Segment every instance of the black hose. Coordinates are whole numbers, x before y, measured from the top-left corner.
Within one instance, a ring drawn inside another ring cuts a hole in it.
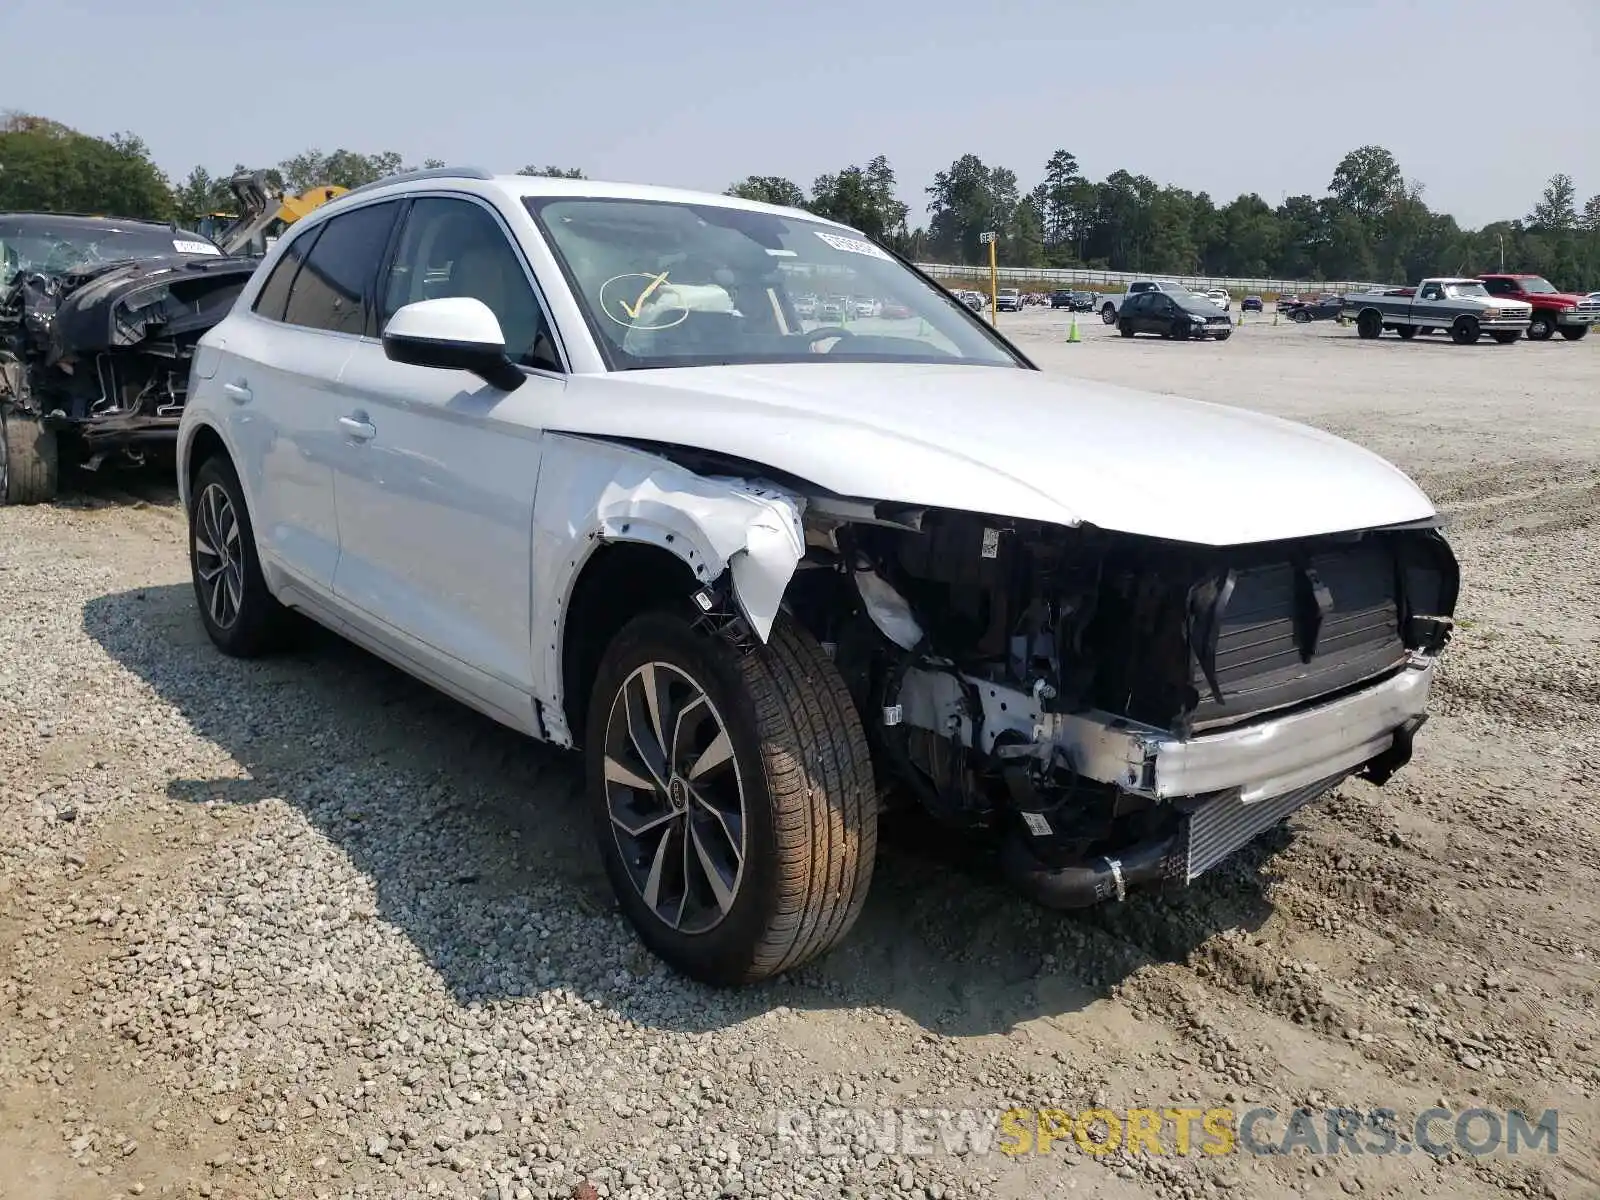
[[[1122,900],[1132,887],[1162,881],[1167,875],[1176,840],[1175,834],[1138,844],[1118,854],[1099,857],[1071,866],[1051,867],[1034,856],[1021,829],[1013,829],[1003,844],[999,863],[1009,882],[1028,898],[1045,907],[1056,909],[1086,908],[1112,899]]]

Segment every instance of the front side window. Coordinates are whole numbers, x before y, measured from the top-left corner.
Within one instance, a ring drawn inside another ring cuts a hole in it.
[[[1488,298],[1488,293],[1480,282],[1473,281],[1469,282],[1456,282],[1445,285],[1445,292],[1448,297],[1460,299],[1483,299]]]
[[[1419,299],[1435,300],[1443,298],[1440,286],[1436,284],[1430,284],[1423,287]]]
[[[410,209],[384,289],[379,321],[384,326],[401,306],[423,300],[447,297],[471,297],[481,301],[495,314],[504,335],[507,355],[520,365],[560,371],[561,367],[546,317],[527,278],[524,267],[498,222],[482,206],[467,200],[442,197],[417,198]]]
[[[1524,292],[1530,294],[1557,294],[1558,290],[1547,280],[1541,277],[1532,277],[1515,281],[1511,288],[1519,287]]]
[[[610,368],[617,370],[717,364],[826,361],[956,363],[1019,367],[1024,363],[958,301],[858,234],[803,218],[701,203],[552,196],[523,199],[551,246]],[[802,314],[801,296],[823,298]]]
[[[386,246],[399,204],[388,200],[327,219],[291,285],[283,318],[289,324],[358,335],[366,331],[373,281]]]

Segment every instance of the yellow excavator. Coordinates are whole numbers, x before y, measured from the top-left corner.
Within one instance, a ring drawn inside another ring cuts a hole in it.
[[[295,195],[272,187],[264,170],[238,172],[227,183],[238,204],[238,213],[208,213],[197,222],[196,229],[217,244],[225,254],[262,256],[276,240],[277,234],[315,209],[345,193],[348,189],[335,185],[318,185]]]

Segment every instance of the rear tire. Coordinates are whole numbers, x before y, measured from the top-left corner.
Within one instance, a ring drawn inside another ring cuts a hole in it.
[[[1118,323],[1118,331],[1121,336],[1129,338],[1135,336],[1135,331],[1128,320],[1124,319]]]
[[[1550,339],[1554,334],[1557,328],[1554,316],[1548,311],[1535,310],[1531,315],[1529,327],[1526,331],[1526,335],[1530,341],[1545,341]]]
[[[1366,310],[1360,314],[1357,320],[1357,331],[1360,338],[1370,340],[1380,337],[1383,327],[1381,318],[1377,312],[1370,310]]]
[[[1567,340],[1572,341],[1582,340],[1589,332],[1590,326],[1586,325],[1569,326],[1558,326],[1562,337]]]
[[[1104,324],[1108,325],[1115,324],[1118,318],[1116,308],[1110,304],[1105,304],[1101,310],[1101,317]]]
[[[839,671],[807,632],[781,616],[767,644],[741,654],[672,613],[648,612],[634,619],[611,641],[597,671],[587,722],[585,749],[589,799],[602,858],[619,903],[647,947],[681,973],[716,986],[738,986],[775,976],[822,954],[845,937],[859,915],[870,885],[877,841],[877,802],[872,766],[861,722]]]
[[[1435,332],[1434,327],[1420,327],[1417,332],[1422,336],[1430,335]]]
[[[1312,317],[1310,313],[1302,310],[1298,310],[1290,314],[1290,318],[1293,322],[1302,324],[1312,322]]]
[[[1461,317],[1451,326],[1451,335],[1452,341],[1459,345],[1467,345],[1474,344],[1480,339],[1481,329],[1478,321],[1472,317]]]
[[[54,500],[59,490],[59,451],[56,433],[45,427],[35,418],[22,414],[4,404],[0,404],[0,505],[36,505]]]
[[[1396,327],[1397,334],[1404,340],[1410,340],[1416,336],[1418,327],[1402,325]]]
[[[193,584],[200,615],[209,637],[219,650],[232,657],[253,659],[280,647],[289,628],[290,614],[269,591],[262,575],[251,520],[237,475],[230,461],[221,455],[208,458],[197,471],[189,499],[189,551]]]

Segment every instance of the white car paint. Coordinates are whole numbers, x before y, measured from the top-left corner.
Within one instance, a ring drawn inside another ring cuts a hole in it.
[[[606,541],[643,541],[673,552],[707,583],[730,571],[736,598],[758,636],[766,638],[804,546],[801,518],[809,498],[759,477],[701,477],[653,452],[603,439],[668,442],[726,453],[841,496],[953,508],[1218,546],[1425,520],[1435,511],[1417,486],[1379,457],[1329,434],[1243,410],[1060,378],[1018,367],[817,362],[610,372],[550,250],[520,201],[523,195],[605,195],[774,211],[746,200],[665,189],[515,176],[396,184],[348,193],[309,216],[269,254],[227,318],[203,338],[179,435],[179,478],[186,505],[189,451],[200,428],[216,432],[237,464],[269,589],[280,598],[480,710],[532,735],[570,744],[562,703],[561,644],[568,600],[589,554]],[[434,191],[478,198],[499,216],[539,287],[567,371],[526,370],[526,384],[507,394],[465,371],[408,366],[388,359],[378,339],[289,327],[251,312],[265,278],[295,236],[373,199]]]

